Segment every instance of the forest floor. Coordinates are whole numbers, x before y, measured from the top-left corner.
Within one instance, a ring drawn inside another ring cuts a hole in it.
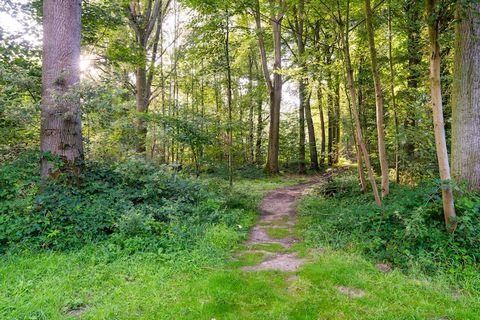
[[[265,194],[261,204],[261,214],[248,239],[227,259],[206,264],[194,254],[179,256],[175,261],[163,261],[161,257],[150,253],[138,254],[121,259],[110,259],[93,246],[79,252],[51,253],[6,257],[0,264],[0,319],[149,319],[334,319],[479,319],[480,304],[478,295],[460,291],[437,279],[409,276],[396,269],[391,269],[368,260],[358,253],[324,247],[309,247],[302,239],[302,216],[296,215],[296,205],[299,199],[319,181],[328,177],[319,176],[306,182],[293,181],[249,180],[239,182],[237,187]]]

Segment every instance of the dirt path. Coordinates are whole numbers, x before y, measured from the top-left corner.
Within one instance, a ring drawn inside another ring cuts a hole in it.
[[[264,260],[258,264],[243,267],[242,269],[247,271],[278,270],[288,272],[295,272],[307,261],[299,256],[290,248],[300,240],[294,236],[294,228],[297,221],[295,204],[305,191],[329,176],[329,174],[325,174],[306,183],[278,189],[267,194],[264,198],[260,208],[261,212],[261,216],[258,224],[254,227],[246,244],[248,249],[240,254],[261,254],[265,256]]]

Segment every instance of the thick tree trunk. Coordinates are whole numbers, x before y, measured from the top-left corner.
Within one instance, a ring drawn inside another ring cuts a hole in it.
[[[83,158],[83,147],[81,121],[80,99],[75,93],[76,88],[80,81],[79,74],[81,21],[81,0],[43,0],[43,41],[41,126],[41,151],[50,153],[59,156],[64,160],[66,165],[64,169],[75,173],[79,173],[78,161]],[[42,177],[48,177],[52,174],[53,164],[44,156],[41,161],[41,173]]]
[[[467,187],[471,190],[480,190],[480,2],[472,1],[466,4],[460,1],[457,5],[457,16],[454,73],[452,108],[452,175],[458,182],[467,181]]]
[[[341,21],[339,26],[340,32],[340,36],[343,47],[347,82],[351,98],[352,111],[356,130],[356,137],[359,148],[359,150],[363,156],[375,200],[378,206],[383,205],[378,191],[372,166],[371,167],[370,158],[364,142],[360,120],[357,105],[356,91],[354,86],[353,71],[350,56],[348,33],[349,19],[348,17],[349,13],[349,5],[347,5],[347,18],[345,24],[345,26]]]
[[[438,38],[439,31],[438,20],[434,18],[438,14],[435,12],[437,4],[435,0],[426,0],[427,18],[433,21],[429,21],[428,30],[430,42],[430,75],[431,87],[432,105],[434,128],[435,140],[440,177],[444,182],[449,183],[450,178],[450,171],[447,147],[446,142],[443,113],[441,85],[440,70],[440,48]],[[448,185],[444,185],[442,189],[443,206],[447,231],[452,233],[456,230],[455,212],[452,188]]]
[[[389,193],[389,172],[385,141],[383,96],[376,51],[373,24],[372,10],[371,7],[370,0],[365,0],[366,22],[369,44],[371,59],[372,72],[373,76],[375,91],[376,113],[377,138],[379,158],[381,170],[381,180],[382,196],[387,196]]]
[[[320,167],[323,168],[325,167],[325,160],[326,144],[325,121],[324,116],[322,98],[323,100],[322,87],[321,82],[319,82],[318,93],[318,100],[319,116],[320,120],[321,138],[321,148],[320,163]]]
[[[298,170],[300,174],[306,173],[305,156],[305,84],[303,80],[299,80],[299,85],[299,138]]]

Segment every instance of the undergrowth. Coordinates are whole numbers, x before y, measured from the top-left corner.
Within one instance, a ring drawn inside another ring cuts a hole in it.
[[[201,180],[182,175],[164,166],[155,165],[145,160],[135,159],[119,164],[86,162],[79,178],[68,175],[59,176],[53,181],[43,181],[38,174],[38,154],[25,154],[14,162],[3,165],[0,169],[0,252],[16,252],[26,250],[65,250],[78,249],[88,244],[99,243],[111,251],[129,254],[140,251],[151,251],[159,253],[172,253],[204,246],[206,253],[218,250],[223,251],[234,246],[246,233],[255,220],[257,200],[258,195],[250,195],[240,190],[230,191],[226,183],[220,179]]]
[[[480,263],[480,195],[457,190],[456,209],[458,216],[458,227],[454,234],[448,234],[445,229],[441,200],[441,190],[437,182],[433,181],[414,187],[393,185],[390,194],[384,200],[382,209],[376,206],[370,193],[364,194],[360,193],[355,173],[349,171],[320,186],[312,195],[303,199],[299,206],[302,232],[308,244],[316,246],[326,245],[331,247],[360,251],[376,261],[388,262],[407,271],[417,270],[429,274],[439,271],[461,276],[478,273]]]

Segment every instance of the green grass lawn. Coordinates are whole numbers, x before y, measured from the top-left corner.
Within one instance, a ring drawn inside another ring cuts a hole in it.
[[[106,246],[94,245],[72,252],[47,252],[7,255],[0,258],[0,319],[239,319],[479,319],[480,296],[474,292],[457,290],[441,279],[428,280],[422,277],[409,277],[396,270],[386,274],[377,270],[373,263],[355,253],[338,250],[313,250],[301,244],[293,248],[307,258],[308,262],[298,273],[298,278],[289,273],[269,271],[259,272],[244,272],[239,266],[257,263],[262,255],[237,255],[233,252],[223,252],[211,255],[201,248],[187,252],[174,254],[141,253],[119,256],[112,255]],[[238,188],[247,188],[253,192],[260,193],[292,182],[279,179],[275,182],[253,181],[238,181]],[[340,286],[349,290],[361,290],[363,296],[354,298],[340,292]],[[282,249],[272,245],[268,249],[273,251]]]

